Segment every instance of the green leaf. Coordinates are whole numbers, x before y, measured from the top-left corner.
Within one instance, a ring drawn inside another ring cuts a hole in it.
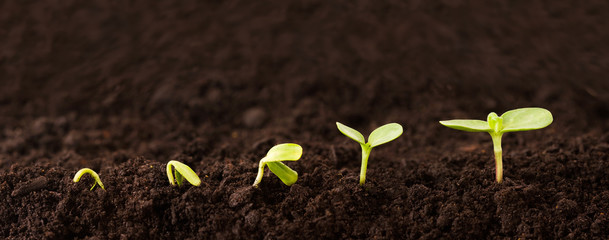
[[[348,137],[356,141],[361,144],[365,144],[366,143],[364,138],[362,134],[356,130],[345,125],[341,123],[337,122],[336,123],[337,127],[339,131]]]
[[[267,165],[271,171],[272,172],[278,177],[279,177],[282,182],[288,186],[292,185],[297,181],[298,177],[298,173],[290,168],[284,164],[280,162],[268,162]]]
[[[370,134],[368,139],[368,143],[371,147],[375,147],[382,144],[389,142],[395,139],[400,136],[403,132],[403,129],[401,125],[396,123],[391,123],[384,125],[376,129]]]
[[[455,120],[450,120],[440,121],[440,125],[441,124],[447,127],[459,130],[471,132],[489,132],[493,130],[489,127],[489,125],[486,121],[478,120],[461,119],[457,119]]]
[[[501,116],[503,119],[503,130],[500,132],[507,132],[524,131],[538,129],[543,128],[549,125],[553,122],[553,118],[551,112],[545,109],[541,108],[531,107],[533,108],[523,108],[512,110],[506,112]]]
[[[268,151],[266,156],[264,157],[264,161],[267,162],[290,161],[296,161],[301,157],[303,150],[301,146],[297,144],[291,143],[283,143],[285,144],[280,144],[273,147]]]
[[[190,183],[195,186],[199,186],[201,183],[201,181],[197,175],[191,168],[184,164],[178,161],[172,160],[167,163],[167,165],[166,172],[170,183],[173,185],[177,182],[181,184],[181,178],[185,179]],[[176,174],[175,180],[172,171],[172,167],[175,168]]]
[[[173,174],[174,172],[175,176],[175,182],[176,182],[178,186],[182,186],[182,185],[184,178],[177,169],[174,168]]]

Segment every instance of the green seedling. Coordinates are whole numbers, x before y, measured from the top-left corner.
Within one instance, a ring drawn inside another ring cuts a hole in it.
[[[376,129],[370,134],[368,138],[367,144],[362,134],[356,130],[340,123],[336,122],[339,131],[348,137],[354,140],[360,144],[362,151],[362,159],[360,173],[360,185],[364,185],[366,177],[367,165],[368,161],[372,148],[391,141],[397,138],[403,133],[403,129],[401,125],[396,123],[390,123],[382,126]]]
[[[90,189],[91,190],[97,185],[98,185],[104,190],[105,190],[104,186],[98,174],[94,171],[88,168],[82,168],[76,173],[73,179],[73,182],[79,182],[81,178],[84,174],[88,174],[92,176],[93,177],[95,182],[94,183]]]
[[[508,111],[500,116],[493,112],[488,115],[487,120],[488,121],[463,119],[440,121],[441,124],[450,128],[471,132],[488,132],[491,136],[493,142],[496,168],[496,181],[501,184],[503,177],[502,150],[501,143],[502,134],[509,132],[523,131],[539,129],[543,128],[551,124],[553,120],[552,114],[548,110],[541,108],[521,108]]]
[[[264,174],[264,169],[267,165],[271,171],[285,184],[289,186],[293,185],[297,181],[298,177],[298,173],[287,166],[280,161],[295,161],[299,160],[302,154],[302,148],[300,145],[291,143],[286,143],[284,144],[280,144],[273,147],[268,151],[265,157],[260,160],[258,174],[253,185],[253,187],[257,188],[261,181]]]
[[[179,187],[182,186],[183,180],[185,179],[194,186],[199,186],[201,183],[201,181],[197,174],[188,166],[180,162],[175,160],[170,160],[167,164],[166,170],[169,181],[171,185],[177,184]],[[173,166],[173,171],[171,170]],[[174,177],[175,174],[175,179]]]

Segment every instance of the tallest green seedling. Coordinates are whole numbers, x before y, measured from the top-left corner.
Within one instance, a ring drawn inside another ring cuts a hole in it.
[[[487,120],[488,121],[463,119],[440,121],[441,124],[450,128],[471,132],[488,132],[491,136],[493,142],[496,167],[496,182],[501,183],[503,179],[503,173],[502,154],[501,139],[504,133],[511,132],[532,130],[544,128],[552,123],[553,119],[552,115],[548,110],[541,108],[521,108],[508,111],[500,116],[493,112],[488,115]]]
[[[360,185],[364,185],[366,177],[367,165],[368,161],[372,148],[391,141],[397,138],[403,133],[403,129],[401,125],[396,123],[390,123],[382,126],[376,129],[369,135],[367,144],[362,134],[356,130],[340,123],[336,121],[336,124],[340,132],[359,143],[361,147],[362,151],[362,159],[360,173]]]

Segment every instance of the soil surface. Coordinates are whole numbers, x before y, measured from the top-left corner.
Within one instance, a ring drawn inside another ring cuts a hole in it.
[[[0,1],[0,235],[5,239],[515,239],[608,239],[609,233],[609,93],[609,4],[605,1],[498,2],[366,1],[98,1]],[[505,179],[503,184],[495,183],[491,138],[485,133],[461,132],[441,126],[437,121],[458,118],[486,119],[486,114],[530,106],[544,107],[554,114],[554,123],[541,130],[505,134],[503,140]],[[402,137],[372,150],[365,187],[359,187],[360,146],[337,131],[336,120],[362,131],[364,135],[387,122],[398,122],[406,128]],[[300,174],[297,183],[288,188],[268,170],[258,189],[251,188],[259,161],[273,145],[288,142],[298,143],[305,149],[301,161],[286,163]],[[166,163],[173,159],[189,164],[202,179],[201,186],[170,187],[165,172]],[[72,175],[85,166],[98,172],[106,188],[88,191],[93,179],[88,176],[73,184]]]

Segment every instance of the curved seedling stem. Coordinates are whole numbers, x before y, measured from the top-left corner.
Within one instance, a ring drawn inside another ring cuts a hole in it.
[[[81,178],[84,174],[88,174],[92,176],[93,177],[95,182],[94,183],[90,189],[91,190],[97,185],[99,185],[104,191],[105,189],[105,188],[98,174],[94,171],[88,168],[82,168],[84,169],[80,169],[75,175],[73,179],[73,182],[79,182]]]

